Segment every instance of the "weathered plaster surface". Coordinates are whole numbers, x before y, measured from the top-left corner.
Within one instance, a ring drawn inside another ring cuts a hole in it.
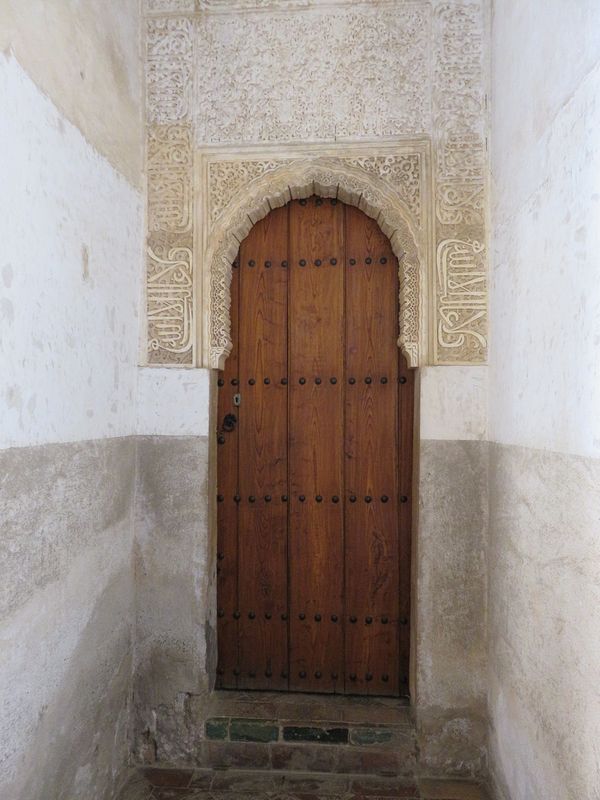
[[[135,464],[135,441],[126,438],[92,442],[0,450],[0,513],[2,536],[0,543],[0,639],[3,648],[0,663],[0,797],[33,800],[92,798],[111,800],[126,766],[132,648],[133,590],[131,575],[133,477]]]
[[[483,440],[487,437],[488,368],[484,366],[457,366],[451,369],[440,369],[432,367],[425,367],[420,370],[420,438],[428,440]]]
[[[192,747],[188,735],[196,735],[194,720],[187,717],[190,695],[197,695],[207,690],[215,668],[215,554],[208,537],[208,440],[204,437],[138,437],[136,508],[135,576],[136,596],[136,640],[134,674],[135,715],[134,752],[141,761],[154,758],[174,762],[189,759]]]
[[[489,663],[490,757],[494,782],[510,800],[598,798],[600,782],[598,675],[600,671],[599,549],[600,510],[600,282],[600,155],[597,136],[600,125],[600,6],[591,0],[521,3],[515,0],[496,3],[492,34],[493,76],[493,183],[494,263],[491,312],[494,335],[491,348],[489,408],[490,447]]]
[[[394,7],[377,4],[351,8],[316,8],[310,12],[203,15],[198,21],[196,40],[201,59],[197,73],[197,97],[212,101],[201,101],[194,109],[197,144],[235,143],[265,141],[309,141],[419,133],[431,128],[431,103],[424,87],[428,84],[431,8],[428,4],[412,3]],[[273,69],[277,60],[285,63],[285,69]]]
[[[600,695],[597,688],[600,664],[600,460],[506,445],[491,445],[490,497],[491,503],[489,661],[492,766],[496,779],[512,800],[597,799],[600,786]]]
[[[142,220],[140,162],[137,4],[119,4],[111,17],[103,3],[7,3],[0,10],[0,38],[13,52],[0,54],[0,208],[0,421],[0,639],[3,648],[0,663],[0,797],[31,800],[113,799],[127,764],[134,618],[132,567],[135,452],[136,399]]]
[[[490,376],[490,437],[493,441],[600,457],[600,280],[600,149],[597,144],[600,122],[600,6],[594,2],[571,3],[566,0],[544,3],[544,26],[536,32],[538,47],[531,48],[529,41],[538,4],[500,3],[494,22],[494,110],[493,114],[494,254],[492,319],[494,331],[493,366]],[[556,85],[547,75],[547,66],[561,63],[554,46],[565,48],[570,41],[572,56],[558,83],[564,89],[559,102]],[[518,79],[523,91],[511,90]],[[564,31],[556,42],[555,30]],[[552,50],[552,60],[543,56]],[[528,98],[537,98],[532,107]]]
[[[139,52],[139,0],[61,0],[54,2],[39,0],[5,0],[0,6],[0,52],[10,49],[39,88],[48,95],[64,116],[80,129],[90,144],[102,154],[136,187],[140,187],[143,161],[141,104],[142,88]]]
[[[135,391],[140,294],[142,209],[139,194],[105,159],[92,149],[77,129],[64,119],[49,99],[43,95],[13,57],[0,56],[0,93],[4,107],[0,116],[0,205],[5,211],[0,218],[1,255],[0,264],[0,448],[132,434],[135,426]]]
[[[137,434],[143,436],[206,436],[209,432],[209,419],[210,371],[202,369],[190,370],[171,368],[149,368],[141,367],[138,372],[137,417]]]
[[[429,441],[421,441],[419,485],[419,533],[416,541],[415,602],[414,624],[416,633],[414,659],[417,666],[414,683],[421,764],[423,769],[430,772],[476,775],[485,773],[486,764],[486,620],[487,472],[488,444],[482,441]]]

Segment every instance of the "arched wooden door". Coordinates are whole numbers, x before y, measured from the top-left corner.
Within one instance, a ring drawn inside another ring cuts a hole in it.
[[[233,350],[219,379],[218,428],[218,687],[400,696],[408,693],[413,377],[398,349],[398,264],[387,239],[371,217],[338,201],[313,197],[276,209],[255,225],[243,243],[233,270],[231,307]]]

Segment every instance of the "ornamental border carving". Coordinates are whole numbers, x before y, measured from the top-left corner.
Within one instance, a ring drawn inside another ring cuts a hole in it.
[[[352,101],[341,125],[317,116],[314,136],[302,128],[304,96],[298,101],[290,142],[302,138],[330,144],[282,144],[288,135],[279,106],[266,105],[260,130],[249,132],[262,143],[230,145],[223,119],[232,108],[239,113],[243,90],[239,80],[222,81],[215,53],[216,85],[202,85],[202,60],[219,44],[225,17],[237,9],[272,10],[281,5],[291,12],[328,7],[352,22],[357,52],[371,54],[356,14],[372,5],[359,0],[225,0],[144,0],[147,146],[147,255],[146,296],[147,346],[142,361],[153,366],[194,367],[221,364],[228,347],[229,265],[248,227],[276,205],[314,191],[341,197],[369,212],[398,244],[402,291],[400,342],[412,365],[484,364],[487,358],[488,286],[486,244],[487,166],[485,67],[483,56],[484,22],[481,0],[378,0],[378,7],[397,7],[393,28],[398,34],[419,33],[426,38],[409,37],[424,60],[415,75],[415,50],[399,50],[397,56],[405,73],[403,82],[428,111],[417,119],[402,114],[418,105],[407,101],[399,110],[385,105],[365,123],[361,102]],[[220,104],[207,103],[218,119],[218,137],[203,130],[200,97],[228,87]],[[247,135],[233,124],[233,141]],[[203,38],[207,24],[217,44]],[[274,96],[287,96],[283,83]],[[313,15],[303,16],[302,31]],[[405,136],[387,136],[397,130]]]
[[[198,344],[203,366],[221,369],[231,348],[230,329],[230,300],[231,264],[236,257],[241,242],[255,223],[274,208],[315,193],[324,197],[335,197],[362,210],[376,220],[388,238],[399,262],[400,291],[399,304],[399,344],[411,368],[429,362],[429,305],[432,262],[431,158],[429,141],[422,139],[409,141],[302,146],[286,148],[208,149],[197,153],[197,206],[200,210],[199,228],[201,232],[200,261],[197,271],[203,305],[198,316],[202,321],[201,340]]]

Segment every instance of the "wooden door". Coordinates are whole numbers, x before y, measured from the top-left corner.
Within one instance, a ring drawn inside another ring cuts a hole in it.
[[[218,429],[218,687],[387,695],[408,694],[412,446],[414,381],[398,348],[398,264],[388,241],[374,221],[355,208],[334,200],[311,197],[275,210],[255,225],[243,243],[233,269],[231,310],[233,349],[219,378]]]

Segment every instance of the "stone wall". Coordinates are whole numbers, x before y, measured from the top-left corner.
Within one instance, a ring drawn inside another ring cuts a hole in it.
[[[3,105],[0,117],[0,192],[2,253],[0,260],[0,634],[3,655],[0,661],[0,796],[30,800],[53,798],[113,798],[127,764],[134,616],[132,563],[137,366],[142,232],[140,95],[137,2],[101,3],[4,3],[0,15],[0,93]]]
[[[600,546],[599,541],[600,457],[600,284],[598,280],[600,173],[598,130],[600,123],[600,9],[594,0],[537,2],[500,1],[496,5],[493,26],[492,152],[494,253],[491,318],[494,331],[490,372],[490,462],[489,687],[491,771],[498,791],[511,800],[597,798],[600,781],[600,703],[597,684],[600,671]]]

